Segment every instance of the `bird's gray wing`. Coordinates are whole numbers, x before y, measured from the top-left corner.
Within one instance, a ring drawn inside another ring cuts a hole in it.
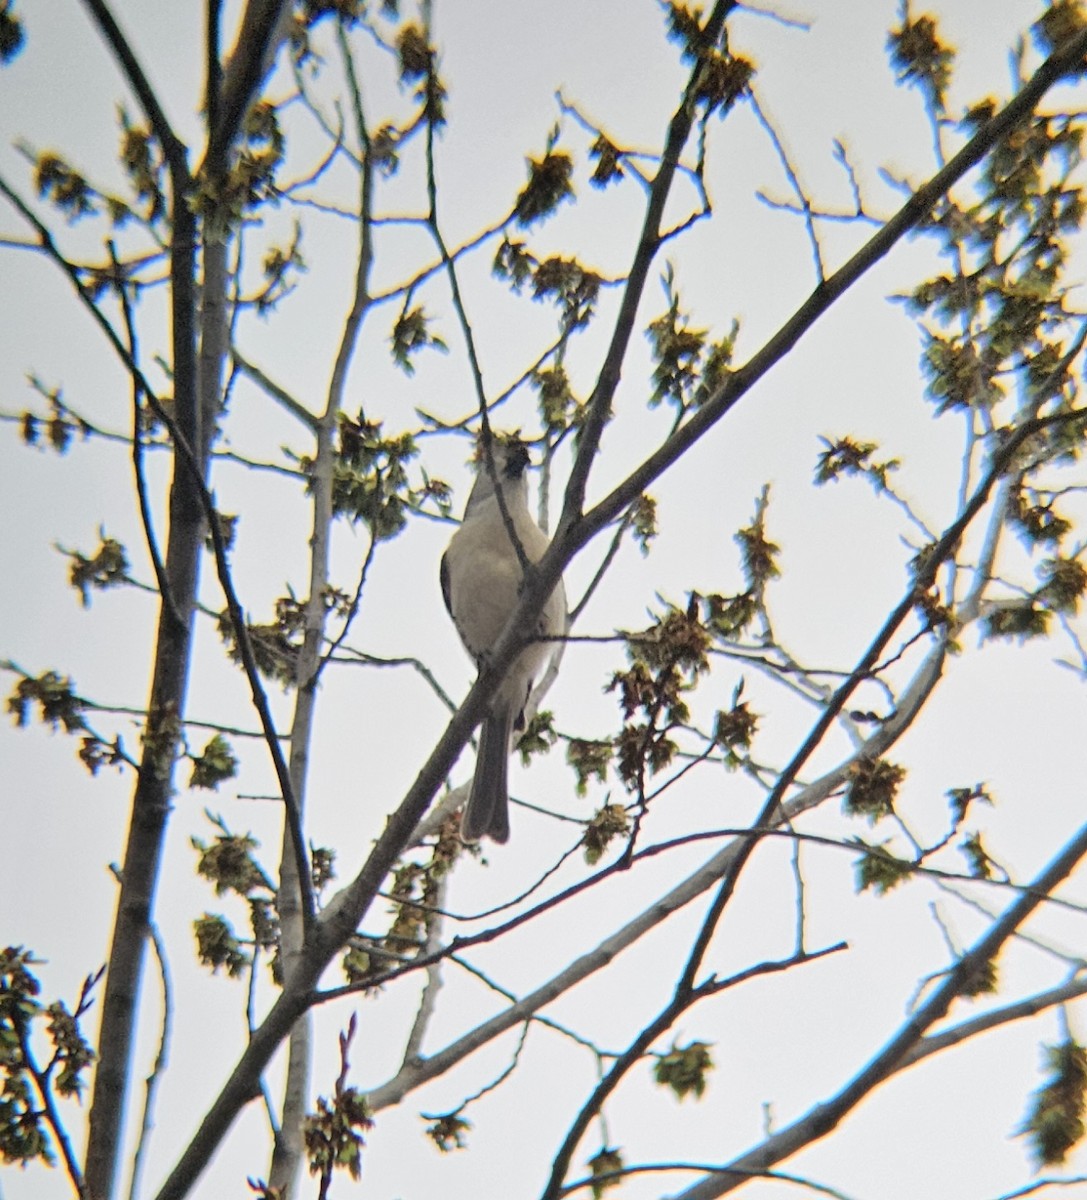
[[[453,614],[451,602],[451,594],[447,554],[443,554],[440,563],[440,584],[444,602],[448,613],[452,618]]]

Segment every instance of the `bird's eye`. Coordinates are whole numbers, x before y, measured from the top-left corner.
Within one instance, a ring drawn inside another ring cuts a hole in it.
[[[530,458],[528,450],[524,443],[517,441],[507,443],[505,459],[505,473],[508,478],[516,479],[521,476],[530,463]]]

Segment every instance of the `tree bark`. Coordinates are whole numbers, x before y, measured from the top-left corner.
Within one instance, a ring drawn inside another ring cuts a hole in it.
[[[191,657],[194,607],[206,524],[199,493],[206,479],[207,459],[202,436],[196,349],[195,256],[195,220],[182,193],[173,195],[173,239],[171,253],[172,334],[177,428],[196,454],[200,478],[194,477],[193,466],[175,449],[169,509],[169,531],[164,565],[169,594],[161,599],[145,739],[133,801],[110,952],[98,1042],[98,1060],[90,1112],[86,1170],[87,1191],[92,1200],[108,1200],[114,1193],[128,1097],[139,994],[148,932],[171,802],[177,738],[185,707]]]

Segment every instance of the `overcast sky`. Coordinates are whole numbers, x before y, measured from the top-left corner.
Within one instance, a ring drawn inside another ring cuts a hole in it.
[[[582,634],[644,627],[659,602],[742,587],[733,532],[748,523],[763,485],[772,485],[768,533],[782,548],[783,578],[770,594],[776,632],[801,661],[847,672],[905,589],[918,530],[859,481],[812,487],[819,437],[853,433],[902,461],[895,483],[936,531],[955,516],[963,422],[934,418],[918,375],[919,333],[893,295],[915,284],[936,260],[922,243],[900,245],[657,487],[662,535],[647,559],[627,545],[583,616]],[[607,1107],[607,1137],[632,1160],[724,1162],[838,1089],[897,1028],[921,978],[947,965],[946,931],[964,946],[984,927],[979,913],[923,881],[881,899],[855,896],[851,854],[809,847],[803,857],[810,949],[847,939],[849,952],[734,991],[687,1014],[673,1036],[712,1042],[716,1068],[704,1101],[679,1104],[637,1069]],[[559,110],[556,91],[623,145],[658,149],[686,73],[650,0],[448,1],[433,5],[450,118],[437,150],[442,222],[452,246],[503,216],[556,121],[577,162],[577,202],[530,236],[536,254],[574,254],[608,280],[626,272],[642,216],[642,193],[632,181],[600,194],[588,185],[587,134]],[[91,438],[64,456],[24,447],[15,423],[0,425],[0,495],[4,524],[0,655],[32,674],[54,667],[102,705],[143,705],[155,602],[135,589],[98,594],[82,609],[57,547],[93,551],[100,526],[127,546],[134,577],[150,581],[126,447]],[[923,716],[890,756],[911,769],[903,804],[920,837],[935,840],[946,823],[946,790],[984,780],[1001,803],[986,819],[986,846],[1021,881],[1036,873],[1079,822],[1085,759],[1083,678],[1052,664],[1064,646],[978,645],[973,632]],[[782,1166],[858,1200],[990,1200],[1032,1179],[1026,1143],[1013,1137],[1059,1020],[1053,1012],[921,1065],[881,1089],[832,1136]],[[806,29],[745,11],[734,18],[731,49],[756,61],[758,94],[810,193],[828,207],[848,208],[851,194],[832,142],[845,141],[871,212],[887,217],[902,200],[879,170],[919,183],[934,171],[930,135],[918,94],[895,87],[883,44],[899,5],[883,0],[814,0],[787,9]],[[130,773],[88,777],[63,734],[0,727],[0,811],[9,834],[0,869],[0,938],[35,950],[47,996],[74,1000],[82,977],[104,961],[132,785]],[[535,1196],[572,1116],[595,1084],[596,1060],[573,1041],[534,1027],[513,1077],[471,1109],[470,1151],[439,1157],[418,1114],[448,1112],[510,1064],[516,1031],[378,1119],[365,1159],[363,1190],[337,1180],[333,1196]],[[215,794],[188,791],[183,763],[157,908],[176,993],[170,1072],[161,1091],[144,1184],[153,1195],[232,1063],[245,1032],[243,987],[195,968],[190,923],[205,910],[245,917],[195,877],[190,837],[213,838],[204,806],[259,838],[274,869],[279,823],[272,778],[259,744],[238,742],[243,774]],[[738,360],[749,358],[817,283],[802,224],[754,196],[789,197],[788,183],[764,130],[742,105],[711,129],[707,183],[715,212],[661,257],[638,318],[643,328],[667,306],[656,277],[669,259],[693,324],[720,336],[739,320]],[[339,879],[350,879],[444,726],[448,712],[416,671],[341,669],[322,687],[310,785],[308,837],[337,848]],[[116,104],[138,112],[81,6],[69,0],[22,0],[28,46],[0,76],[0,173],[31,199],[31,170],[17,145],[59,150],[103,187],[118,187]],[[128,431],[131,396],[122,370],[55,268],[27,250],[0,249],[0,413],[45,410],[26,378],[32,373],[103,430]],[[351,226],[284,204],[255,236],[282,239],[302,216],[307,273],[276,315],[239,322],[238,348],[313,409],[322,404],[351,286]],[[376,655],[419,657],[456,700],[472,672],[441,606],[436,567],[451,527],[420,519],[379,552],[351,643]],[[305,593],[309,513],[296,480],[219,462],[213,482],[221,511],[242,513],[234,564],[244,605],[255,621],[271,621],[276,596]],[[473,959],[507,990],[521,995],[559,971],[710,855],[701,845],[659,858]],[[346,402],[394,432],[419,429],[417,409],[456,422],[476,407],[449,292],[437,284],[419,294],[451,352],[422,354],[411,378],[391,367],[386,344],[397,306],[384,306],[364,331]],[[701,900],[547,1012],[607,1050],[621,1049],[668,995],[705,906]],[[178,131],[198,145],[203,23],[197,6],[116,2],[118,15]],[[706,962],[719,975],[792,951],[796,898],[787,842],[761,846]],[[493,242],[463,264],[463,284],[489,395],[513,383],[553,337],[553,315],[490,278]],[[945,36],[962,51],[951,107],[1012,90],[1008,48],[1043,8],[1026,0],[945,0]],[[516,807],[512,844],[457,867],[448,904],[462,914],[492,909],[538,878],[575,839],[574,826]],[[670,412],[645,410],[651,367],[646,339],[635,336],[589,500],[600,498],[668,431]],[[548,704],[561,731],[606,738],[617,730],[616,698],[602,689],[624,659],[616,646],[572,645]],[[696,773],[646,823],[647,840],[750,821],[763,795],[750,781],[717,768]],[[420,984],[411,978],[359,1003],[353,1083],[376,1088],[396,1071]],[[266,463],[308,450],[299,426],[245,383],[233,397],[224,446]],[[201,621],[190,700],[192,716],[253,728],[243,676],[224,660],[213,622]],[[561,749],[510,776],[515,796],[577,819],[622,790],[616,778],[579,799]],[[783,765],[815,719],[815,711],[749,671],[745,693],[762,719],[759,760]],[[267,1174],[263,1110],[251,1104],[194,1194],[244,1196],[246,1177]],[[474,977],[450,971],[424,1051],[437,1050],[504,1004]],[[374,287],[390,287],[434,256],[422,232],[382,226]],[[375,124],[408,111],[390,61],[359,33],[364,95]],[[1069,964],[1032,946],[1015,946],[1000,959],[1008,998],[1060,980]],[[605,288],[598,325],[571,347],[567,369],[580,396],[590,391],[618,293]],[[467,439],[425,438],[424,469],[454,486],[458,513],[469,484]],[[68,1194],[63,1174],[36,1168],[0,1172],[2,1200],[48,1200]],[[314,1091],[328,1094],[336,1076],[335,1036],[353,1009],[327,1005],[318,1013]],[[379,213],[424,211],[418,144],[379,197]],[[318,133],[295,105],[283,119],[292,139],[285,176],[301,177],[321,155]],[[741,671],[722,663],[692,705],[702,727],[728,705]],[[352,591],[367,539],[345,525],[336,531],[334,581]],[[136,1079],[146,1074],[158,1040],[155,972],[146,977]],[[836,267],[871,234],[867,224],[823,227],[827,267]],[[144,357],[166,352],[161,288],[139,309]],[[1059,948],[1083,947],[1082,917],[1049,911],[1038,928]],[[101,256],[103,229],[87,221],[59,232],[68,253]],[[619,1194],[634,1200],[678,1192],[691,1176],[632,1179]],[[872,836],[831,802],[808,831]],[[532,428],[535,396],[523,388],[500,413],[503,426]],[[604,554],[600,544],[571,565],[566,590],[579,598]],[[334,169],[313,194],[350,203],[351,175]],[[98,724],[138,751],[133,719],[105,713]],[[745,1195],[770,1200],[804,1193],[784,1182],[754,1182]],[[842,734],[803,773],[809,779],[849,752]],[[17,213],[0,210],[0,239],[26,238]],[[697,197],[681,181],[669,211],[681,220]],[[166,462],[150,466],[161,530]],[[556,877],[560,886],[586,874],[578,855]],[[975,895],[995,912],[1010,898],[991,888]],[[216,611],[223,606],[207,568],[202,597]],[[276,714],[285,723],[291,700],[271,685]],[[279,72],[266,94],[286,97],[290,75]],[[559,455],[552,495],[560,496],[568,459]],[[600,1148],[594,1131],[575,1162]],[[1087,1176],[1082,1150],[1067,1171]],[[1087,902],[1082,874],[1068,892]]]

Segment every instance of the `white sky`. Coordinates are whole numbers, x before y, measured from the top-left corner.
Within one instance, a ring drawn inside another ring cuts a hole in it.
[[[642,627],[658,593],[681,603],[689,590],[733,592],[742,584],[731,533],[748,522],[761,485],[773,483],[768,533],[782,547],[785,576],[770,595],[778,633],[802,661],[848,670],[907,584],[909,525],[859,481],[812,489],[819,435],[855,434],[903,461],[897,485],[937,529],[953,518],[963,428],[955,417],[935,422],[917,376],[918,333],[890,295],[917,282],[933,259],[921,244],[901,245],[657,488],[663,535],[647,560],[628,546],[585,614],[582,633]],[[837,849],[804,851],[810,947],[848,939],[849,952],[740,989],[688,1013],[673,1035],[712,1042],[716,1067],[704,1102],[678,1104],[636,1069],[607,1107],[608,1137],[632,1161],[725,1161],[761,1139],[767,1104],[778,1128],[839,1088],[897,1028],[918,978],[944,967],[948,953],[928,906],[937,904],[963,944],[983,928],[978,915],[920,881],[882,900],[854,896],[852,856]],[[556,88],[624,144],[658,148],[684,76],[655,4],[642,0],[470,3],[435,4],[450,122],[438,151],[443,225],[452,245],[503,214],[557,117]],[[977,646],[973,632],[920,721],[890,756],[911,768],[902,806],[916,828],[934,840],[944,827],[947,789],[986,780],[1001,804],[986,820],[986,846],[1023,881],[1040,868],[1079,822],[1085,761],[1083,681],[1051,664],[1060,647]],[[0,652],[33,674],[54,667],[102,704],[143,704],[153,600],[130,590],[100,594],[82,610],[54,545],[92,551],[100,524],[127,546],[134,576],[150,579],[124,448],[94,442],[58,456],[25,448],[12,424],[0,429],[0,505],[6,511]],[[1038,1078],[1039,1043],[1059,1036],[1053,1012],[921,1065],[880,1090],[831,1137],[782,1166],[861,1200],[989,1200],[1031,1179],[1025,1143],[1012,1137]],[[8,835],[0,870],[0,941],[26,944],[41,956],[45,996],[73,997],[105,955],[132,778],[87,775],[64,735],[0,726],[0,808]],[[883,45],[898,4],[873,0],[815,1],[788,11],[812,24],[808,33],[745,13],[733,23],[733,48],[757,61],[759,91],[812,195],[831,207],[850,200],[831,140],[846,140],[872,210],[889,215],[898,202],[879,167],[922,181],[932,170],[929,133],[917,94],[894,88]],[[471,1110],[471,1151],[442,1158],[423,1136],[418,1112],[443,1113],[501,1073],[517,1042],[510,1033],[379,1120],[366,1152],[363,1189],[336,1181],[333,1196],[536,1196],[571,1117],[594,1085],[591,1054],[535,1027],[513,1078]],[[242,777],[216,795],[179,791],[156,915],[169,948],[177,1003],[170,1072],[162,1088],[144,1184],[153,1195],[231,1065],[244,1030],[243,987],[194,969],[190,922],[205,910],[245,915],[194,877],[190,835],[211,839],[204,806],[256,835],[274,866],[279,810],[237,797],[271,790],[267,756],[245,745]],[[668,250],[692,324],[722,333],[739,317],[738,358],[747,359],[812,290],[812,260],[799,222],[759,205],[753,192],[788,195],[780,167],[747,110],[711,127],[709,187],[716,215]],[[415,673],[343,671],[322,687],[309,793],[309,838],[338,848],[339,879],[349,879],[444,726],[445,711]],[[117,188],[115,106],[125,90],[78,3],[23,0],[28,47],[0,76],[0,172],[31,196],[28,168],[11,143],[59,149],[94,179]],[[127,429],[130,397],[123,373],[56,271],[39,256],[5,249],[0,260],[0,412],[41,406],[25,382],[31,371],[104,428]],[[471,671],[441,607],[436,566],[449,529],[421,520],[379,552],[352,643],[377,654],[421,657],[455,698],[466,691]],[[242,319],[239,348],[309,405],[321,403],[350,287],[350,230],[306,216],[306,277],[277,315]],[[565,966],[709,856],[700,846],[659,858],[473,959],[520,995]],[[261,622],[288,585],[303,596],[308,512],[294,483],[220,464],[214,483],[221,510],[243,514],[234,566],[244,605]],[[410,380],[390,367],[385,347],[395,308],[380,309],[363,337],[347,400],[396,431],[417,428],[417,407],[454,421],[475,407],[461,341],[444,286],[419,293],[452,353],[422,355]],[[547,1012],[608,1049],[621,1049],[667,997],[705,904],[700,901]],[[634,185],[597,193],[587,185],[586,136],[566,120],[562,142],[578,154],[577,202],[530,236],[534,252],[573,254],[608,277],[625,272],[642,213]],[[795,905],[787,845],[762,845],[706,961],[719,975],[791,951]],[[181,135],[198,137],[202,18],[196,5],[118,4],[117,11]],[[489,392],[502,391],[549,342],[552,315],[489,279],[493,244],[463,266],[463,282]],[[1023,0],[946,0],[943,30],[962,53],[953,104],[1010,92],[1007,47],[1043,8]],[[480,912],[515,894],[572,843],[572,827],[515,808],[512,845],[457,868],[449,903],[458,912]],[[636,334],[590,498],[605,494],[667,429],[668,410],[645,414],[650,357]],[[650,815],[648,840],[750,820],[761,794],[742,778],[705,767]],[[549,701],[561,730],[603,737],[617,730],[616,700],[601,689],[622,661],[616,647],[571,648]],[[412,979],[360,1003],[352,1082],[371,1089],[395,1072],[419,985]],[[225,663],[211,622],[201,623],[189,712],[206,720],[252,725],[243,676]],[[249,386],[238,386],[227,431],[231,446],[260,460],[307,449],[297,427]],[[194,1194],[235,1197],[267,1169],[262,1111],[251,1105]],[[761,761],[784,764],[815,717],[749,672],[746,691],[763,720],[756,750]],[[438,1049],[500,1006],[476,980],[449,972],[425,1050]],[[607,793],[579,800],[560,751],[511,776],[516,796],[585,818]],[[1007,998],[1056,982],[1068,965],[1018,946],[1000,958]],[[361,35],[364,89],[374,123],[405,112],[388,63]],[[376,285],[394,283],[433,256],[421,234],[381,237]],[[319,1011],[314,1089],[328,1094],[336,1073],[335,1036],[351,1012],[345,1005]],[[47,1200],[68,1194],[62,1173],[0,1171],[2,1200]],[[569,354],[574,388],[588,394],[616,297],[607,292],[597,326]],[[466,494],[468,443],[427,439],[422,465]],[[416,148],[379,201],[380,212],[423,210]],[[728,704],[739,672],[726,663],[698,691],[700,723]],[[334,581],[351,591],[366,537],[338,529]],[[147,1072],[159,1030],[154,974],[146,982],[137,1079]],[[1082,919],[1051,911],[1036,926],[1064,948],[1083,946]],[[831,226],[823,244],[831,268],[869,236],[866,228]],[[677,1192],[691,1176],[634,1178],[618,1194],[631,1200]],[[145,356],[164,349],[159,295],[140,309]],[[868,827],[841,820],[836,799],[807,829],[871,837]],[[61,236],[70,253],[99,254],[101,230],[85,222]],[[596,568],[602,545],[571,566],[566,587],[577,597]],[[313,162],[313,137],[295,130],[287,176]],[[762,1200],[804,1194],[791,1184],[756,1182],[744,1194]],[[501,423],[531,425],[534,397],[523,389]],[[641,309],[642,328],[665,308],[656,270]],[[96,724],[138,746],[132,722],[103,716]],[[838,736],[805,777],[836,762],[848,744]],[[294,212],[271,214],[268,233],[282,239]],[[332,173],[325,194],[350,197],[348,177]],[[16,214],[2,213],[0,237],[24,235]],[[599,1148],[595,1130],[575,1159],[580,1165]],[[203,599],[223,607],[208,568]],[[978,897],[1001,908],[1009,898],[994,888]],[[576,857],[557,882],[584,877]],[[281,721],[290,702],[270,686]],[[1087,1174],[1082,1150],[1067,1172]]]

